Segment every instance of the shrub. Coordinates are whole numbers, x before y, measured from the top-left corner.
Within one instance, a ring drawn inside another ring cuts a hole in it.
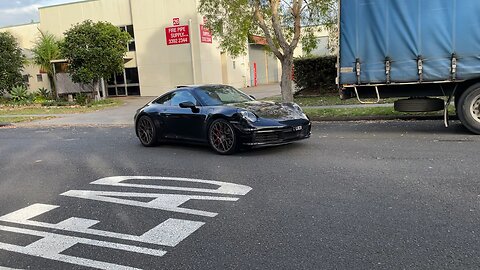
[[[29,99],[30,97],[26,87],[22,86],[16,86],[12,88],[10,92],[11,98],[12,100],[16,102],[21,101],[25,101]]]
[[[87,94],[83,93],[77,93],[75,96],[75,100],[76,104],[83,106],[85,106],[89,103],[89,99]]]
[[[33,101],[33,102],[37,104],[41,104],[47,101],[47,100],[44,96],[38,95],[36,95]]]
[[[318,57],[298,58],[294,60],[294,81],[299,91],[305,90],[314,92],[319,94],[336,92],[336,88],[335,79],[337,74],[336,67],[336,62],[337,60],[335,56],[326,56],[324,57]]]
[[[0,104],[7,104],[8,103],[8,99],[5,97],[1,95],[0,96]]]
[[[50,96],[50,90],[42,87],[38,89],[37,95],[44,98],[45,100],[49,98]]]

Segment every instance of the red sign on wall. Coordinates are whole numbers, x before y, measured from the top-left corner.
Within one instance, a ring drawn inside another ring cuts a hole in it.
[[[188,24],[183,26],[165,27],[167,45],[173,45],[186,44],[190,43],[189,30]]]
[[[176,26],[180,25],[180,18],[173,18],[173,25]]]
[[[200,25],[200,32],[201,42],[204,43],[212,43],[212,35],[210,31],[203,25]]]

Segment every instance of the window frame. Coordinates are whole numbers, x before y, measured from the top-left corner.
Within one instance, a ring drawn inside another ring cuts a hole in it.
[[[121,31],[129,33],[129,35],[132,37],[127,45],[127,51],[130,52],[136,52],[135,35],[134,28],[133,24],[129,25],[122,25],[117,27],[121,30]],[[130,34],[128,30],[130,26],[131,28],[132,33]],[[133,44],[133,45],[130,44],[134,43]],[[132,48],[134,49],[131,49]]]

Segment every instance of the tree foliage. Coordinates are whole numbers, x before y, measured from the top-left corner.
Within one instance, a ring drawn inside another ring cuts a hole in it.
[[[0,32],[0,94],[5,93],[10,91],[13,87],[18,86],[24,84],[21,73],[26,62],[25,56],[22,52],[22,50],[19,46],[17,41],[11,33],[7,32]]]
[[[98,92],[98,83],[101,78],[108,78],[114,73],[122,73],[124,65],[124,57],[127,51],[127,46],[131,38],[127,32],[123,32],[117,27],[108,22],[93,22],[89,20],[75,25],[64,33],[65,38],[60,47],[62,56],[68,61],[69,67],[69,72],[74,82],[79,83],[93,83]]]
[[[234,56],[238,56],[246,51],[246,45],[249,35],[254,34],[264,36],[267,41],[269,50],[282,62],[282,78],[281,83],[283,101],[292,101],[293,97],[291,81],[291,75],[294,51],[300,42],[304,45],[303,47],[307,52],[313,50],[316,45],[314,33],[322,26],[333,23],[334,12],[336,5],[336,0],[234,0],[200,0],[199,11],[207,18],[207,26],[215,37],[220,40],[220,48]]]
[[[33,62],[38,65],[47,73],[51,86],[53,94],[55,95],[55,87],[53,78],[54,72],[53,67],[51,61],[56,60],[60,58],[60,52],[59,41],[53,34],[39,30],[40,35],[35,42],[35,45],[32,51],[34,55]]]

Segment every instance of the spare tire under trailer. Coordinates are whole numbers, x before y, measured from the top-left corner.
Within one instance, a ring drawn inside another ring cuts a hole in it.
[[[462,124],[472,133],[480,135],[480,83],[476,83],[470,86],[464,86],[465,82],[461,84],[457,84],[458,90],[453,92],[455,109],[458,117]],[[428,96],[426,97],[413,97],[406,99],[401,99],[394,102],[394,110],[402,112],[430,112],[444,110],[446,105],[445,100],[438,98],[433,98]],[[446,124],[448,127],[448,118]],[[355,96],[356,93],[350,96]]]

